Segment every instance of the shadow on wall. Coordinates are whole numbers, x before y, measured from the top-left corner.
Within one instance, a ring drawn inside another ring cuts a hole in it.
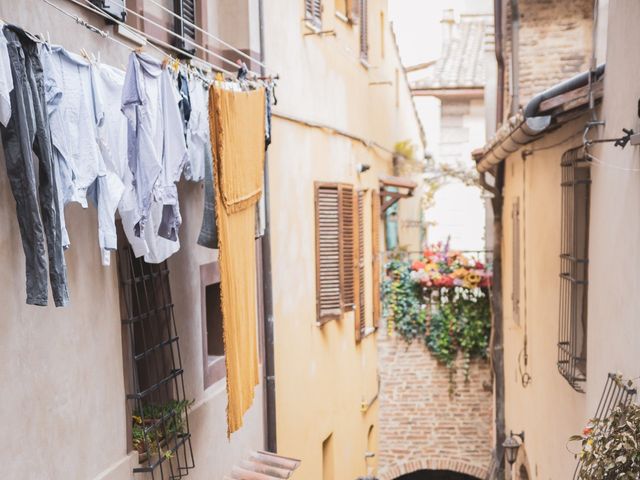
[[[395,480],[479,480],[475,477],[447,470],[422,470],[400,476]]]

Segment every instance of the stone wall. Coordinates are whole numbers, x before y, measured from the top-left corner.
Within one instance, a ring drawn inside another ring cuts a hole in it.
[[[588,69],[591,56],[593,0],[569,0],[561,2],[554,0],[522,0],[518,2],[520,13],[519,53],[520,87],[520,104],[524,106],[534,95],[556,84]],[[510,2],[507,2],[507,16],[504,35],[505,61],[505,114],[509,114],[510,105],[511,33],[511,13]]]
[[[469,381],[465,383],[462,368],[455,375],[456,388],[450,397],[449,371],[446,366],[439,364],[422,343],[416,342],[409,346],[399,337],[390,338],[381,332],[378,341],[381,388],[380,397],[379,476],[380,480],[391,480],[412,471],[443,469],[484,478],[490,462],[492,443],[493,420],[492,393],[484,387],[490,387],[491,378],[489,363],[479,359],[471,362]]]

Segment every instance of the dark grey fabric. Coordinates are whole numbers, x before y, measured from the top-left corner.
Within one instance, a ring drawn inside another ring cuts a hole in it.
[[[216,223],[214,185],[213,180],[213,163],[211,149],[207,147],[205,158],[204,196],[204,206],[202,227],[198,238],[197,243],[202,246],[213,249],[218,249],[218,235]]]
[[[4,28],[12,70],[14,88],[10,95],[12,115],[6,128],[1,127],[1,132],[7,172],[16,205],[16,210],[26,264],[26,287],[28,304],[46,306],[48,299],[48,275],[51,282],[53,296],[56,306],[65,306],[69,300],[66,268],[62,244],[61,225],[52,159],[52,148],[49,125],[44,96],[44,77],[36,39],[18,27],[6,24]]]

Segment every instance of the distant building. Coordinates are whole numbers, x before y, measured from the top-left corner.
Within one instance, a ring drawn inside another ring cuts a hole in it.
[[[442,22],[442,52],[439,59],[407,68],[413,78],[411,85],[413,95],[417,98],[423,117],[431,117],[430,121],[437,125],[437,129],[429,131],[429,145],[436,164],[448,164],[461,169],[470,168],[468,158],[474,146],[485,139],[485,86],[487,82],[487,49],[492,41],[492,20],[490,12],[456,15],[453,10],[445,10]],[[452,247],[467,250],[485,250],[485,218],[481,190],[475,186],[468,186],[454,179],[436,193],[434,206],[426,212],[426,220],[429,225],[427,238],[428,242],[445,241],[450,235]],[[429,97],[427,101],[421,101],[423,97]]]

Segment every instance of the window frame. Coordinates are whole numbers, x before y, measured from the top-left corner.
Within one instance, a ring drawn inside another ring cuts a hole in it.
[[[316,288],[316,321],[319,326],[329,321],[342,319],[344,313],[356,310],[357,300],[357,227],[356,223],[357,217],[357,210],[356,191],[354,185],[348,183],[330,182],[314,182],[314,204],[315,238]],[[338,225],[336,243],[338,250],[338,279],[332,279],[339,284],[338,303],[341,308],[323,313],[321,301],[321,291],[322,281],[320,257],[321,244],[320,240],[322,236],[319,206],[319,193],[321,189],[335,190],[336,194],[337,221]],[[353,229],[350,235],[345,235],[345,228]],[[352,284],[351,289],[344,288],[347,281]],[[345,199],[349,199],[350,203],[345,205]],[[345,298],[345,294],[350,291],[349,297]],[[349,214],[350,224],[346,219]],[[345,237],[351,240],[345,242]]]
[[[520,316],[521,298],[520,294],[521,287],[520,282],[521,278],[521,253],[520,198],[517,196],[512,205],[511,220],[512,218],[512,236],[511,240],[512,246],[512,290],[511,294],[512,310],[512,317],[515,324],[520,325]]]
[[[304,20],[306,25],[314,31],[318,32],[322,30],[322,15],[324,8],[322,0],[304,0]]]
[[[224,355],[218,356],[210,356],[208,353],[208,335],[207,320],[206,287],[220,283],[220,275],[219,262],[215,261],[207,264],[200,265],[200,284],[201,306],[202,347],[203,365],[203,384],[205,390],[225,377],[226,373]]]
[[[585,155],[582,146],[566,151],[562,156],[560,164],[561,170],[561,230],[560,263],[558,355],[557,364],[559,372],[574,390],[583,393],[587,377],[588,297],[589,231],[591,186],[590,163]]]
[[[368,0],[357,0],[359,3],[359,21],[360,25],[359,40],[359,53],[360,61],[366,66],[368,65],[369,57],[369,29]]]

